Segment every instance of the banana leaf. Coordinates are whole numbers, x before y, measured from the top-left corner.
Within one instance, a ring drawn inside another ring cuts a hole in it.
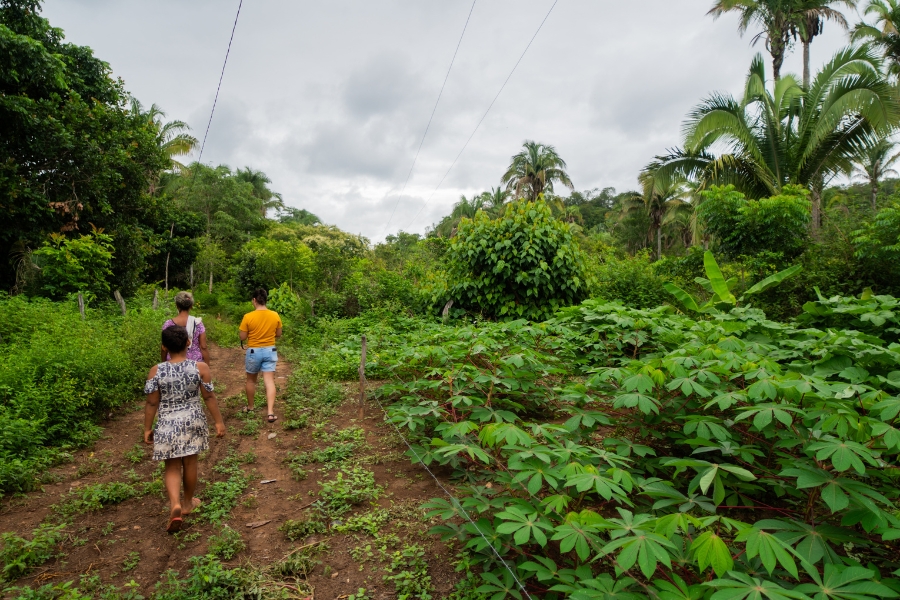
[[[700,312],[700,310],[695,299],[691,295],[672,283],[667,282],[662,285],[667,291],[673,295],[688,309],[696,312]]]
[[[756,294],[761,292],[771,287],[780,283],[785,279],[796,274],[803,269],[801,265],[794,265],[794,266],[776,273],[758,282],[749,289],[745,291],[744,296]]]
[[[711,285],[715,294],[718,296],[721,301],[733,305],[738,301],[730,291],[727,283],[713,256],[712,252],[706,251],[704,254],[704,266]]]

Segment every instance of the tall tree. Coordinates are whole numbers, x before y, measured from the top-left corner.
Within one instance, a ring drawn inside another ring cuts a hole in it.
[[[245,167],[244,169],[238,168],[235,175],[238,181],[249,183],[253,189],[253,195],[260,200],[260,208],[261,214],[264,219],[270,209],[274,209],[279,210],[284,208],[282,197],[279,193],[272,191],[268,186],[272,181],[265,173],[260,170],[255,170],[250,167]]]
[[[736,12],[739,16],[739,31],[742,36],[752,25],[759,25],[763,30],[752,38],[753,45],[760,39],[764,39],[766,48],[772,58],[773,75],[776,82],[780,77],[781,68],[786,54],[790,46],[794,12],[799,0],[717,0],[708,13],[716,19],[727,13]]]
[[[575,189],[566,171],[567,165],[553,146],[528,140],[523,143],[523,149],[511,158],[511,163],[501,180],[509,190],[515,190],[517,197],[523,197],[529,200],[535,200],[540,194],[553,192],[555,182],[561,183],[570,189]]]
[[[849,9],[855,9],[857,0],[798,0],[791,13],[792,33],[800,39],[803,49],[803,89],[808,89],[810,82],[810,47],[812,40],[823,32],[823,28],[826,21],[831,21],[837,24],[845,30],[849,29],[848,24],[843,14],[831,6],[839,4],[843,5]]]
[[[130,102],[130,110],[132,115],[146,122],[147,126],[154,132],[157,145],[162,153],[170,159],[169,170],[177,173],[185,169],[184,165],[175,158],[187,155],[197,147],[198,140],[189,134],[190,128],[185,122],[178,120],[165,122],[166,115],[158,105],[152,104],[150,108],[145,110],[137,98],[131,97]],[[154,194],[158,188],[160,172],[147,174],[150,181],[149,193]]]
[[[757,55],[751,65],[742,99],[714,93],[690,113],[684,127],[684,147],[654,161],[654,170],[671,177],[676,172],[697,180],[703,189],[712,184],[734,184],[739,191],[754,199],[778,195],[786,184],[798,184],[810,189],[813,209],[812,227],[815,232],[820,224],[821,192],[824,184],[839,174],[850,172],[854,155],[870,139],[889,132],[900,119],[900,109],[894,88],[881,73],[882,61],[875,51],[867,47],[850,47],[840,51],[819,71],[806,91],[793,76],[785,76],[767,88],[762,56]],[[715,155],[714,149],[723,147],[727,150]]]
[[[432,230],[432,235],[445,238],[450,238],[455,236],[460,221],[464,218],[473,218],[477,212],[485,207],[485,199],[484,194],[478,196],[474,196],[468,200],[465,195],[461,195],[459,201],[454,204],[450,214],[444,217]]]
[[[657,261],[661,258],[662,244],[662,232],[664,220],[671,219],[673,213],[683,206],[688,204],[691,193],[691,189],[684,178],[677,175],[673,177],[656,172],[652,163],[638,177],[643,191],[641,195],[637,196],[626,206],[626,210],[643,210],[649,219],[650,227],[648,237],[655,239]]]
[[[879,49],[888,62],[887,66],[888,72],[896,76],[900,76],[900,0],[871,0],[863,11],[865,15],[874,15],[876,24],[870,25],[864,22],[856,25],[851,33],[851,41],[866,41],[871,43]]]
[[[40,3],[35,0],[0,0],[0,205],[0,289],[10,289],[15,283],[15,274],[9,260],[10,251],[20,253],[39,246],[53,232],[77,237],[91,223],[113,237],[113,273],[120,290],[127,294],[141,283],[141,274],[146,265],[146,240],[142,238],[147,214],[152,211],[153,200],[147,196],[148,176],[167,168],[166,156],[157,147],[152,130],[127,110],[127,95],[120,80],[113,78],[108,64],[94,56],[91,48],[65,43],[63,32],[40,16]]]
[[[871,205],[873,213],[878,212],[877,199],[880,183],[886,176],[898,176],[897,171],[891,167],[900,159],[900,152],[895,152],[897,144],[883,137],[873,144],[862,147],[854,158],[854,167],[852,175],[864,178],[869,185],[871,194]]]

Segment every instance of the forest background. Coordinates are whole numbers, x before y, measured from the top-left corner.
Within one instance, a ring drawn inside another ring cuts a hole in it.
[[[894,428],[898,374],[896,300],[900,287],[900,202],[893,137],[899,127],[900,9],[894,0],[874,0],[861,7],[868,21],[851,25],[840,11],[853,2],[716,2],[709,13],[740,12],[743,28],[761,36],[768,52],[751,63],[742,95],[709,94],[685,117],[682,145],[650,158],[632,190],[576,190],[560,153],[549,143],[526,140],[484,193],[461,200],[423,236],[399,231],[376,245],[284,203],[267,176],[254,168],[178,162],[198,145],[186,123],[167,120],[161,107],[142,105],[88,48],[67,43],[32,0],[0,1],[0,261],[2,341],[14,358],[0,367],[0,489],[18,494],[37,487],[41,470],[97,436],[96,419],[134,394],[154,351],[157,322],[150,299],[192,289],[214,336],[231,336],[251,290],[266,287],[296,349],[318,348],[333,360],[320,376],[348,377],[356,347],[345,335],[370,327],[383,331],[376,371],[397,381],[383,391],[392,420],[415,436],[429,459],[448,465],[476,498],[492,496],[479,510],[495,535],[493,552],[466,529],[437,531],[464,543],[481,567],[471,594],[521,596],[520,577],[542,592],[596,598],[603,586],[653,595],[672,586],[691,598],[744,585],[754,576],[796,598],[828,578],[871,585],[853,597],[884,597],[899,588],[880,574],[896,567],[890,542],[900,537],[894,467],[900,436]],[[454,369],[483,353],[502,391],[460,408],[451,382],[412,349],[426,342],[447,351]],[[848,28],[849,44],[814,74],[808,67],[808,48],[827,21]],[[643,513],[655,533],[635,541],[616,530],[615,513],[631,524],[637,494],[659,499]],[[704,352],[703,343],[742,356],[743,367],[664,362]],[[590,446],[579,468],[526,448],[533,444]],[[717,516],[717,507],[773,509],[754,525]],[[810,552],[808,538],[765,532],[801,530],[825,522],[828,543]],[[807,59],[801,76],[779,72],[785,54],[798,47]],[[485,342],[481,350],[452,354],[452,342],[461,332]],[[554,565],[528,560],[553,531]],[[616,428],[615,458],[602,454],[604,425]],[[800,499],[782,487],[797,476],[814,491]],[[543,428],[562,413],[576,419],[566,431]],[[710,451],[736,461],[721,468],[696,456]],[[614,569],[597,571],[587,559],[615,555]],[[503,491],[485,492],[478,477],[501,477]],[[680,492],[674,478],[688,468],[698,475]],[[79,322],[77,297],[85,299],[91,326]],[[434,504],[451,523],[459,506]],[[133,308],[117,316],[114,290]],[[683,550],[688,566],[676,573],[671,562]],[[780,468],[757,459],[783,451]],[[786,467],[800,458],[808,462],[808,473]],[[747,482],[769,478],[777,489]],[[661,417],[669,401],[682,408]],[[494,560],[509,557],[516,570]],[[535,460],[555,465],[546,473]]]

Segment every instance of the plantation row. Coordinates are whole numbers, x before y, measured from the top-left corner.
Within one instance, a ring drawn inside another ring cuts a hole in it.
[[[670,306],[644,311],[595,300],[562,311],[545,323],[512,322],[454,326],[401,322],[398,329],[373,334],[376,359],[371,374],[394,379],[379,392],[390,404],[389,418],[417,443],[411,457],[450,468],[462,501],[435,498],[428,507],[446,522],[432,532],[463,547],[471,567],[463,586],[484,597],[609,598],[896,598],[900,580],[892,580],[900,528],[896,504],[900,370],[899,319],[893,297],[869,296],[864,299],[832,298],[810,303],[797,323],[776,323],[754,308],[735,308],[699,321],[676,313]],[[357,352],[352,340],[342,346],[347,357]]]

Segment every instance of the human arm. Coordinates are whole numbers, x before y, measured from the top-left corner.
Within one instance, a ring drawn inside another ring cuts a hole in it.
[[[246,341],[249,336],[249,324],[247,318],[247,314],[242,319],[239,328],[239,337],[241,341]]]
[[[197,368],[199,372],[202,384],[200,390],[202,396],[206,404],[207,408],[213,417],[216,429],[216,437],[224,437],[226,431],[222,415],[219,409],[215,393],[212,389],[211,377],[211,373],[207,364],[203,363],[198,363]]]
[[[155,379],[158,367],[154,365],[149,372],[145,386],[146,398],[144,425],[144,442],[148,444],[153,444],[153,423],[157,413],[160,400],[160,393],[157,385]]]
[[[275,337],[278,338],[282,337],[283,329],[282,327],[278,327],[275,331]]]
[[[210,362],[210,357],[205,330],[204,328],[199,334],[198,339],[200,348],[200,352],[202,357],[203,362],[208,365]]]

